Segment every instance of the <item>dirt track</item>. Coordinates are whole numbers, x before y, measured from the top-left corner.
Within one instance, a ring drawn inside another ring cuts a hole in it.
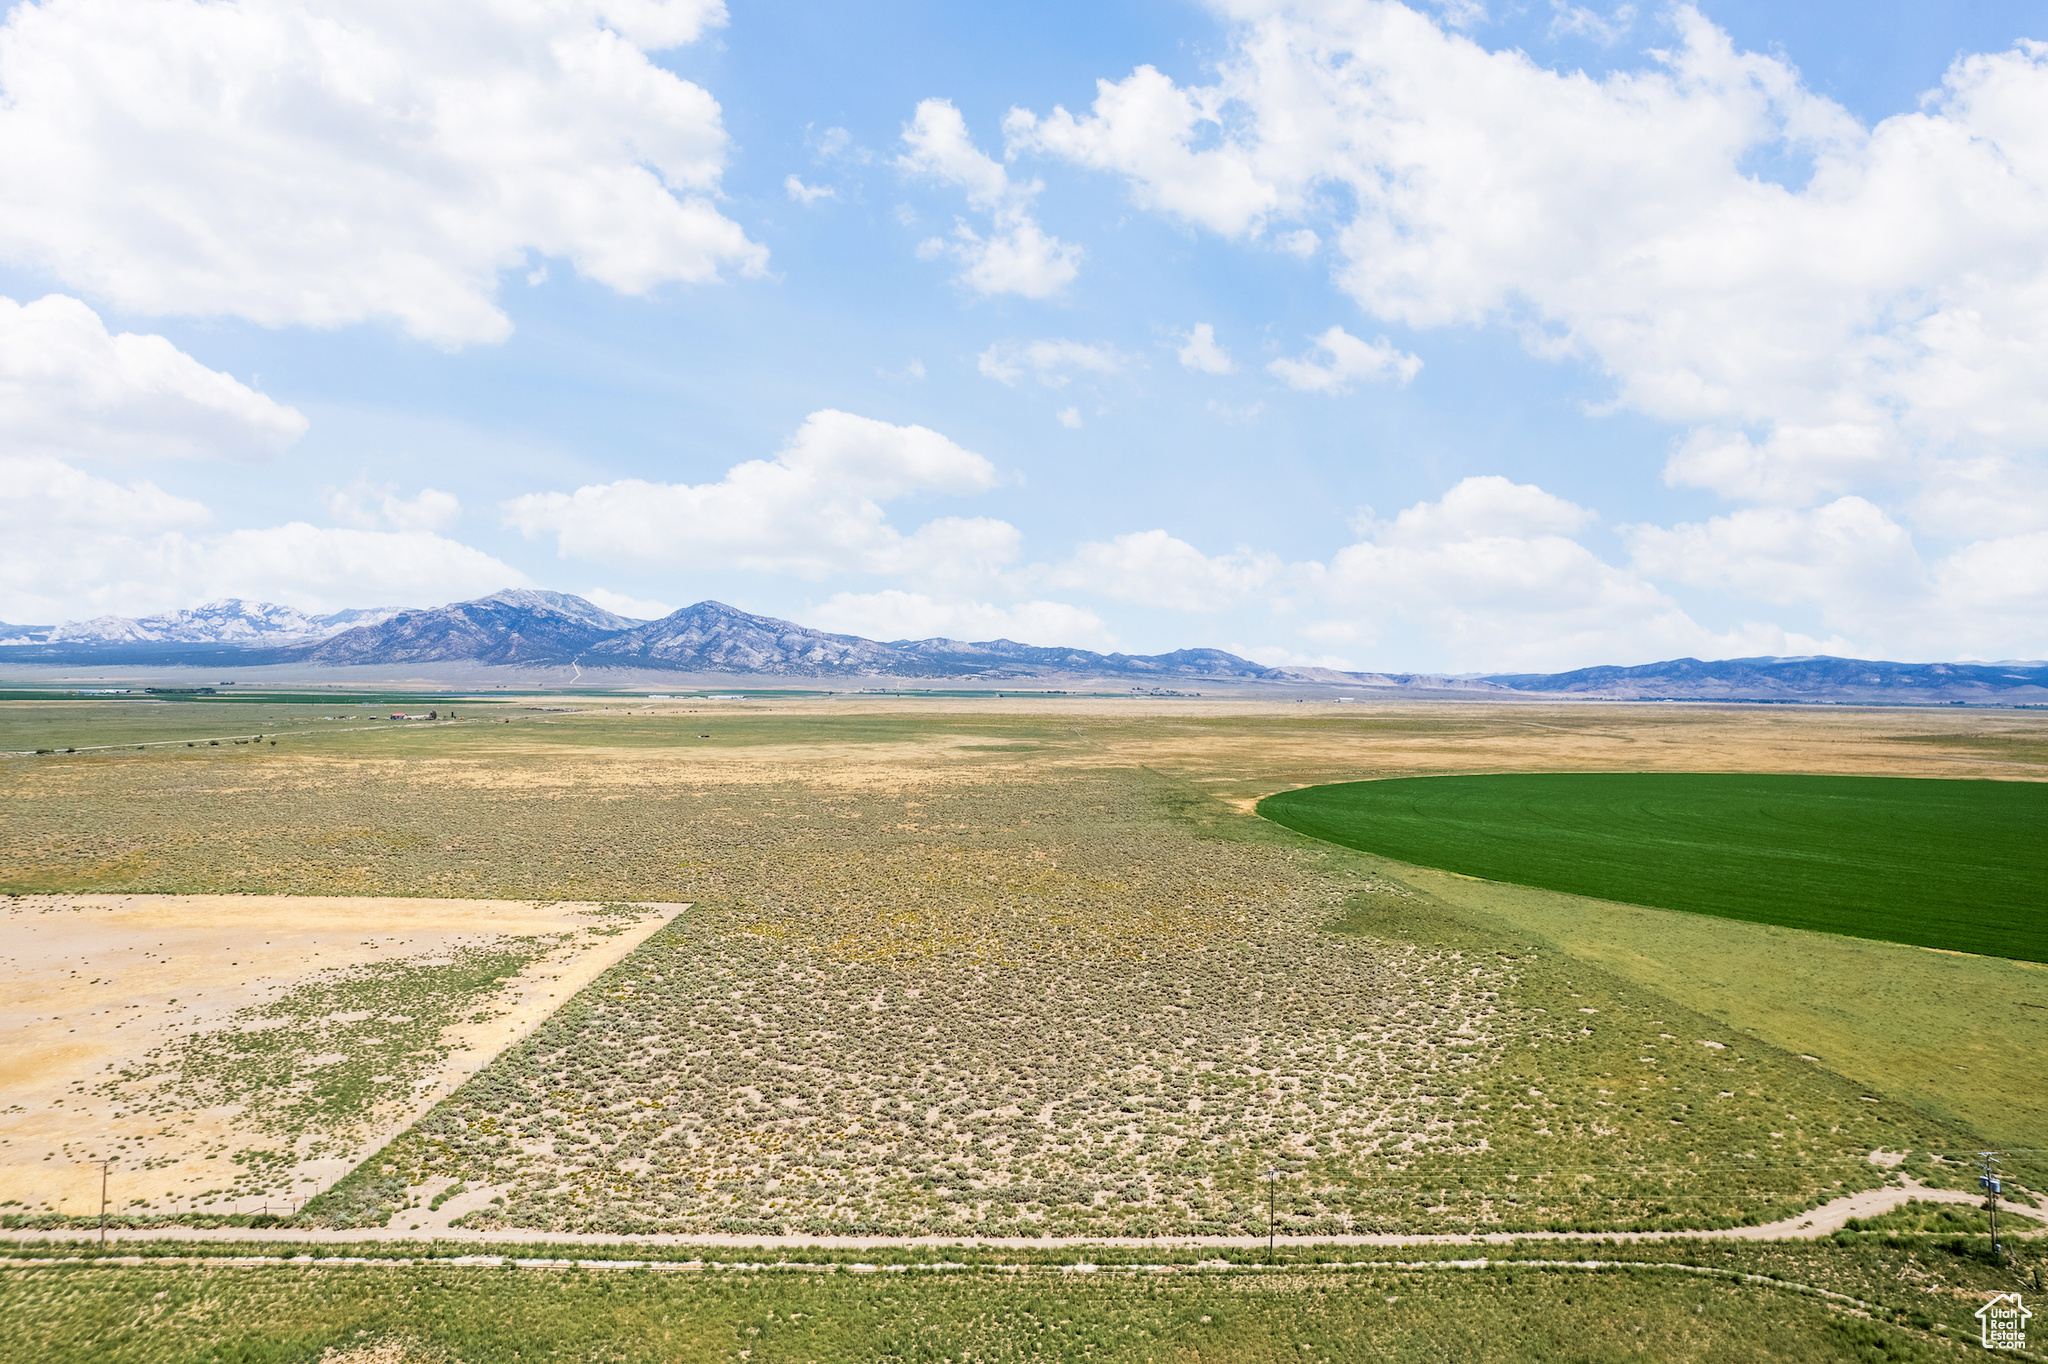
[[[630,1236],[464,1231],[443,1236],[395,1230],[198,1229],[172,1228],[109,1231],[106,1242],[171,1241],[270,1242],[293,1245],[387,1243],[399,1245],[449,1239],[467,1244],[516,1246],[521,1244],[839,1250],[938,1247],[1005,1249],[1118,1248],[1250,1248],[1268,1245],[1267,1238],[1256,1236],[1198,1236],[1073,1238],[845,1237],[813,1236],[677,1235]],[[1373,1246],[1496,1245],[1534,1241],[1817,1240],[1841,1230],[1850,1219],[1876,1217],[1912,1201],[1981,1205],[1979,1194],[1930,1188],[1904,1176],[1901,1183],[1844,1197],[1777,1222],[1737,1228],[1666,1232],[1522,1232],[1463,1235],[1395,1234],[1274,1238],[1280,1246]],[[0,1234],[0,1241],[98,1243],[100,1234],[92,1229],[54,1232],[17,1231]],[[2012,1239],[2048,1236],[2046,1228],[2001,1233]],[[617,1262],[592,1261],[601,1267]]]

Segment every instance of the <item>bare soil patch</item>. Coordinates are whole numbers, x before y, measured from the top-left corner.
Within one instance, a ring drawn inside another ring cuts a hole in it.
[[[599,904],[354,897],[37,895],[0,898],[0,1204],[24,1212],[97,1213],[102,1179],[95,1161],[114,1159],[109,1188],[114,1211],[277,1211],[330,1182],[547,1015],[676,912],[671,904],[606,914]]]

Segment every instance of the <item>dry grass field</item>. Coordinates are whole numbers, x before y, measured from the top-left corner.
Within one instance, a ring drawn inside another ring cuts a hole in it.
[[[476,706],[455,727],[285,731],[278,747],[110,751],[7,760],[0,888],[696,903],[308,1210],[327,1225],[447,1225],[581,1231],[1151,1234],[1263,1230],[1270,1168],[1285,1231],[1709,1225],[1763,1220],[1891,1176],[1872,1152],[1912,1152],[1904,1169],[1954,1183],[1961,1170],[1934,1157],[2025,1133],[1997,1093],[2010,1071],[1902,1067],[1904,1028],[1966,1019],[1980,1060],[2028,1054],[2043,975],[1989,959],[1941,957],[1940,998],[1893,999],[1917,980],[1879,945],[1704,921],[1428,876],[1298,837],[1248,813],[1257,797],[1300,784],[1402,773],[1539,770],[1740,770],[2040,778],[2048,773],[2048,720],[2031,714],[1731,707],[1369,704],[1035,699],[1001,702],[874,699],[576,705],[574,714]],[[1772,957],[1810,969],[1745,970]],[[2011,1002],[1970,1014],[1964,996]]]

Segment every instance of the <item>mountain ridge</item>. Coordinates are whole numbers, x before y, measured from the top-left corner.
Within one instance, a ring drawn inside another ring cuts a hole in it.
[[[1957,700],[2029,697],[2048,701],[2048,663],[1908,663],[1811,655],[1792,657],[1757,657],[1712,661],[1687,658],[1633,666],[1598,666],[1551,674],[1487,674],[1485,679],[1519,692],[1642,700],[1661,699],[1770,701],[1808,699],[1818,695],[1861,700]]]
[[[322,668],[457,665],[474,668],[574,669],[578,673],[695,674],[817,680],[916,679],[1003,684],[1099,679],[1141,682],[1340,687],[1362,693],[1545,699],[2015,703],[2048,703],[2048,662],[1904,663],[1816,656],[1705,661],[1689,658],[1631,666],[1604,665],[1555,673],[1497,673],[1457,676],[1267,666],[1212,647],[1141,656],[998,640],[968,641],[940,637],[879,641],[823,631],[712,601],[697,602],[653,621],[618,615],[572,594],[518,587],[434,608],[337,612],[320,617],[273,605],[229,599],[151,618],[106,617],[51,627],[0,627],[0,663],[219,667],[297,664]]]
[[[323,637],[360,625],[372,624],[396,614],[397,608],[350,609],[323,615],[310,615],[291,607],[230,597],[207,602],[195,607],[143,617],[104,616],[52,625],[17,625],[0,623],[0,646],[38,644],[283,644]]]

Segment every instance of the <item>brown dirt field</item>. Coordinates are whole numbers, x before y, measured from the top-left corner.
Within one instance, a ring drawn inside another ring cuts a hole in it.
[[[348,897],[112,895],[0,898],[5,934],[0,966],[0,1200],[84,1214],[99,1208],[100,1171],[88,1161],[115,1156],[109,1196],[116,1211],[142,1196],[166,1211],[182,1209],[222,1180],[221,1154],[257,1140],[235,1107],[137,1117],[131,1097],[90,1089],[110,1070],[139,1067],[148,1053],[236,1026],[236,1016],[274,999],[311,973],[399,960],[434,960],[458,948],[518,937],[545,940],[524,970],[475,1004],[482,1021],[457,1024],[435,1039],[443,1052],[415,1088],[380,1104],[369,1136],[349,1152],[300,1163],[279,1177],[309,1190],[329,1184],[679,912],[681,905],[651,906],[626,929],[591,916],[595,904]]]
[[[581,785],[601,776],[624,786],[649,777],[715,785],[796,780],[847,789],[985,776],[1043,766],[1141,766],[1224,787],[1273,791],[1353,776],[1528,771],[1762,771],[2048,780],[2048,715],[2016,711],[1524,702],[1505,704],[1384,700],[1290,703],[1227,696],[1195,699],[1094,699],[893,701],[845,697],[763,705],[737,703],[723,713],[598,704],[555,718],[508,728],[489,748],[493,759],[551,758],[550,770],[481,770],[464,758],[387,760],[417,774],[432,765],[457,784],[514,788]],[[724,728],[708,742],[680,736],[673,745],[620,747],[605,742],[607,721],[687,718],[713,729],[722,721],[746,727],[743,743]],[[923,732],[899,738],[845,742],[828,733],[799,734],[805,721],[856,719],[910,722]],[[1020,723],[1034,732],[1009,737],[988,732],[989,721]],[[379,760],[355,754],[345,761],[356,771]],[[560,730],[587,732],[591,742],[578,744]],[[764,737],[787,725],[790,742]],[[1047,733],[1065,741],[1048,753]]]

